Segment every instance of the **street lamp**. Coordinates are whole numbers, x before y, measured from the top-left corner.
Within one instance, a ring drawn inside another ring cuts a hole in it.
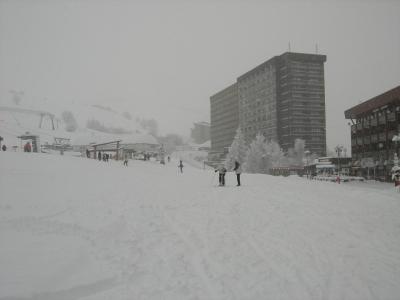
[[[400,134],[396,135],[394,135],[392,139],[392,140],[395,144],[394,162],[394,165],[398,166],[398,158],[397,154],[398,150],[397,152],[398,143],[400,140]]]
[[[307,178],[309,178],[310,167],[309,166],[309,156],[311,152],[309,150],[305,150],[307,151],[304,151],[304,153],[306,156],[306,166],[307,174]]]
[[[340,160],[340,155],[343,150],[344,147],[339,145],[338,144],[335,148],[335,152],[337,153],[338,157],[338,176],[340,176],[340,171],[341,167]]]

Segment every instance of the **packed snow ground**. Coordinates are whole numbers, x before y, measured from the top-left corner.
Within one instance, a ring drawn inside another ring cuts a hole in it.
[[[127,168],[120,162],[102,162],[81,158],[30,153],[0,152],[0,299],[69,299],[302,299],[398,299],[400,294],[400,197],[389,184],[373,185],[366,183],[339,184],[311,181],[295,177],[290,178],[242,174],[243,187],[236,187],[233,173],[227,174],[227,187],[216,187],[217,175],[211,171],[185,166],[184,173],[180,175],[175,161],[164,166],[154,162],[130,161]]]

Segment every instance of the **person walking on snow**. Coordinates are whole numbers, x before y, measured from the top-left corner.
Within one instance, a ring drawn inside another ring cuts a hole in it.
[[[225,175],[227,171],[225,167],[222,165],[220,165],[218,169],[215,170],[215,172],[219,172],[219,186],[225,186]]]
[[[242,170],[239,162],[237,161],[235,161],[235,165],[234,170],[236,172],[237,182],[237,186],[240,186],[241,185],[240,181],[240,177]]]
[[[179,168],[181,173],[183,173],[183,166],[184,168],[183,163],[181,159],[180,162],[178,166],[178,168]]]

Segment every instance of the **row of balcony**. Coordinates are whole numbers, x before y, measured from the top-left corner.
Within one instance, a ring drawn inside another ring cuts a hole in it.
[[[391,131],[387,133],[389,134],[388,135],[386,140],[386,132],[375,133],[370,135],[360,136],[353,138],[352,139],[351,144],[352,142],[352,146],[357,145],[362,145],[366,144],[367,145],[373,143],[391,141],[394,135],[396,135],[396,131]]]
[[[396,120],[396,116],[395,112],[392,112],[386,115],[386,119],[384,115],[380,116],[382,117],[375,118],[371,118],[370,120],[358,123],[351,126],[352,133],[358,130],[366,129],[379,125],[385,125],[387,121],[388,122],[395,122]]]

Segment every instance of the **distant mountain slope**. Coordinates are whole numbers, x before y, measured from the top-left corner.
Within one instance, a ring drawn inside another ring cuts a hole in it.
[[[39,135],[41,144],[48,143],[53,143],[55,137],[70,138],[72,144],[82,144],[90,142],[102,142],[115,139],[119,139],[133,141],[143,141],[156,143],[155,138],[149,135],[141,126],[128,112],[119,113],[111,108],[99,105],[93,105],[81,104],[72,102],[68,105],[54,105],[43,100],[36,103],[25,102],[18,106],[14,104],[4,105],[0,106],[0,134],[4,139],[4,143],[9,146],[20,146],[20,142],[17,137],[26,132]],[[69,126],[71,117],[76,126]]]

